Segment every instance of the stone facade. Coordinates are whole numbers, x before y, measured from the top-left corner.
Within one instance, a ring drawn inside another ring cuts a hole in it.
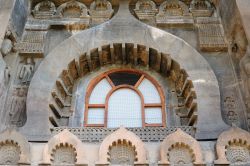
[[[250,47],[248,43],[250,39],[249,22],[250,16],[248,0],[112,0],[4,0],[0,0],[0,151],[0,165],[18,165],[91,166],[112,165],[211,166],[234,165],[250,166],[250,104],[249,65]]]

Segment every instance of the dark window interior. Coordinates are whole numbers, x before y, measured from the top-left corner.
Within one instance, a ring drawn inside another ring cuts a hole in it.
[[[113,73],[109,74],[110,79],[111,79],[115,86],[121,85],[125,84],[134,86],[139,79],[140,79],[141,75],[137,73],[133,73],[119,72],[115,72],[117,73]]]

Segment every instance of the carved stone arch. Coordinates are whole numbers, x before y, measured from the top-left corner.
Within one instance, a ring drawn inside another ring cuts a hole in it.
[[[89,17],[89,15],[88,15],[88,10],[85,4],[82,3],[75,0],[71,0],[71,1],[62,4],[62,5],[61,5],[57,8],[57,14],[59,17],[67,17],[67,16],[65,15],[66,13],[65,13],[68,9],[73,9],[73,11],[72,12],[75,13],[75,14],[71,15],[69,13],[68,17],[78,17],[78,18],[86,18],[86,17]],[[79,10],[79,12],[76,9],[78,9]],[[77,14],[77,12],[79,13]],[[75,14],[77,14],[76,16]],[[80,15],[78,16],[78,15]]]
[[[234,160],[237,161],[237,158],[246,157],[245,159],[248,164],[250,164],[250,155],[249,157],[250,151],[250,133],[241,129],[236,127],[232,127],[232,128],[222,133],[221,134],[218,139],[216,145],[216,150],[218,159],[213,162],[217,165],[223,164],[226,165],[231,164],[235,164],[233,163],[232,163]],[[248,149],[248,154],[247,156],[243,156],[245,152],[242,151],[247,151]],[[230,148],[233,146],[234,149]],[[238,145],[238,149],[237,147]]]
[[[194,15],[192,16],[199,17],[210,17],[212,14],[214,9],[210,1],[206,0],[192,0],[190,4],[190,12]]]
[[[171,34],[153,27],[143,24],[132,16],[129,10],[122,10],[129,5],[127,1],[122,1],[121,6],[123,6],[111,20],[100,25],[100,26],[77,33],[60,44],[48,54],[40,65],[33,77],[29,87],[29,92],[27,98],[27,121],[24,127],[20,129],[31,140],[38,139],[32,135],[38,134],[44,136],[41,140],[45,140],[50,133],[51,124],[49,119],[54,117],[53,126],[61,126],[59,118],[65,116],[65,114],[60,114],[60,108],[50,105],[52,101],[51,93],[54,89],[56,83],[62,85],[63,89],[62,93],[66,94],[70,98],[74,81],[80,76],[84,76],[90,71],[97,69],[103,65],[118,64],[124,63],[122,56],[128,53],[130,58],[136,55],[137,59],[133,65],[139,65],[148,66],[158,72],[161,72],[163,76],[176,75],[177,80],[180,72],[169,73],[168,69],[175,68],[181,70],[179,66],[186,71],[189,77],[184,89],[192,91],[188,97],[192,98],[194,91],[197,97],[195,100],[196,104],[192,104],[189,114],[185,115],[190,117],[190,121],[191,125],[198,116],[196,135],[196,139],[217,139],[218,135],[228,127],[223,121],[221,117],[220,93],[217,79],[211,67],[201,54],[183,40]],[[69,105],[67,99],[62,107],[72,112],[74,108]],[[65,79],[65,84],[62,84],[62,77],[61,73],[64,73]],[[63,101],[59,95],[54,98]],[[138,25],[136,26],[127,26],[128,23]],[[124,18],[124,12],[129,16]],[[118,27],[113,30],[112,26]],[[136,35],[130,33],[135,31]],[[169,63],[176,61],[179,65],[175,63]],[[121,22],[121,17],[125,20]],[[131,58],[125,59],[131,61]],[[197,108],[198,111],[192,111]],[[115,62],[112,61],[114,56]],[[52,108],[55,113],[51,112]],[[60,63],[57,62],[60,58]],[[34,124],[34,121],[39,122]],[[56,113],[58,109],[59,114]],[[105,50],[102,52],[98,51]]]
[[[43,1],[39,2],[41,3],[36,4],[36,5],[32,11],[33,14],[35,18],[42,19],[50,17],[56,13],[56,8],[55,4],[51,1],[47,0]]]
[[[144,9],[145,11],[145,6],[143,5],[147,5],[146,4],[150,6],[150,9],[147,9],[151,11],[152,10],[153,11],[157,11],[156,7],[156,3],[155,5],[154,1],[150,0],[140,0],[138,1],[137,2],[135,8],[135,10],[139,10],[137,11],[142,10]]]
[[[22,135],[16,131],[14,130],[5,130],[4,132],[0,134],[0,159],[1,159],[0,163],[7,165],[20,164],[29,165],[30,163],[30,146],[27,139]],[[16,163],[12,163],[13,161],[8,160],[10,159],[14,159],[13,160],[18,162]],[[2,163],[1,162],[5,162],[7,163]]]
[[[90,10],[101,10],[99,11],[113,10],[112,8],[112,4],[107,0],[101,1],[103,0],[96,0],[92,2],[90,6]],[[99,3],[103,3],[101,4],[105,6],[98,6]]]
[[[191,158],[193,164],[199,166],[204,164],[202,156],[202,151],[199,142],[196,140],[191,136],[184,132],[180,129],[177,129],[177,131],[167,136],[163,141],[160,147],[160,155],[161,161],[160,159],[159,164],[169,165],[173,164],[177,164],[175,163],[171,163],[171,161],[169,159],[169,154],[171,151],[172,150],[177,147],[182,147],[187,150]],[[183,156],[179,156],[180,158],[181,160]]]
[[[136,15],[139,19],[140,20],[147,20],[154,19],[156,14],[157,12],[158,14],[158,9],[156,7],[156,3],[155,5],[154,1],[150,0],[140,0],[138,1],[137,1],[134,11]]]
[[[144,144],[137,135],[136,135],[132,132],[129,131],[123,127],[121,127],[116,131],[105,138],[101,144],[100,148],[99,149],[99,159],[97,163],[95,164],[100,165],[104,165],[109,164],[110,158],[109,152],[110,152],[111,147],[117,145],[115,144],[123,143],[128,145],[132,147],[135,151],[134,150],[136,157],[135,155],[135,160],[134,164],[147,164],[146,151]]]
[[[170,1],[165,1],[160,5],[159,10],[159,15],[161,15],[165,13],[165,8],[168,6],[172,6],[174,5],[180,7],[182,11],[182,16],[188,16],[190,15],[188,6],[183,2],[179,0],[168,0]]]
[[[73,134],[66,129],[65,128],[62,132],[52,137],[45,146],[43,152],[43,159],[41,163],[39,164],[46,164],[50,165],[54,163],[52,162],[55,161],[55,151],[56,153],[58,149],[63,148],[67,148],[66,152],[61,149],[63,152],[65,156],[64,157],[72,159],[73,157],[75,160],[75,165],[88,165],[88,163],[86,160],[85,154],[86,148],[85,150],[84,146],[80,140]],[[56,164],[59,164],[58,161],[59,163],[58,159]],[[62,165],[64,164],[62,159]],[[74,155],[72,156],[67,156],[69,155]]]
[[[91,21],[93,25],[98,24],[100,24],[104,22],[109,20],[112,16],[114,12],[114,10],[112,8],[112,4],[107,0],[95,0],[91,3],[89,12],[91,17]]]
[[[45,13],[45,11],[49,12],[47,11],[56,11],[56,8],[54,3],[48,0],[44,0],[46,1],[42,1],[35,6],[33,12],[36,12],[41,11],[39,12],[44,11]]]

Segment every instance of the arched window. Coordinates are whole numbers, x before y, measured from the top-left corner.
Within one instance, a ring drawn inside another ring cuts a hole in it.
[[[159,84],[151,77],[147,74],[143,72],[131,69],[125,70],[112,70],[104,73],[92,80],[87,88],[87,92],[85,101],[84,127],[101,127],[116,128],[121,126],[128,127],[144,127],[153,126],[164,127],[166,126],[165,103],[165,99],[164,94]]]

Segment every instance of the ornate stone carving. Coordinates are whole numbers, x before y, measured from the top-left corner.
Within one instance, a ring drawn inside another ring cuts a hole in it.
[[[37,4],[34,8],[32,12],[34,16],[34,18],[39,19],[47,19],[52,17],[56,12],[56,8],[54,3],[48,0],[44,0],[46,1],[43,1]]]
[[[241,164],[246,165],[250,164],[250,133],[241,129],[236,127],[232,127],[231,129],[222,133],[219,137],[217,141],[216,148],[218,159],[214,161],[215,165],[228,165]]]
[[[199,46],[202,51],[227,51],[227,45],[224,38],[224,32],[223,27],[220,23],[219,19],[214,17],[208,18],[210,17],[196,18],[196,23],[198,34],[198,40]]]
[[[127,143],[128,145],[133,147],[134,151],[132,154],[137,154],[134,164],[143,164],[141,165],[147,164],[146,155],[146,151],[143,143],[138,136],[122,127],[121,128],[111,134],[104,139],[100,147],[99,152],[99,159],[97,163],[96,164],[104,165],[110,163],[110,161],[115,161],[115,163],[122,161],[124,160],[120,158],[115,158],[115,160],[113,160],[109,157],[113,157],[109,155],[110,150],[112,150],[112,146],[124,143],[125,144]],[[130,154],[124,158],[125,162],[131,162],[132,159],[131,154]],[[129,152],[131,150],[130,148]]]
[[[9,39],[4,39],[2,43],[1,50],[2,55],[5,56],[9,54],[12,50],[13,46],[12,41]]]
[[[116,130],[115,128],[101,128],[97,127],[85,128],[79,127],[76,127],[72,128],[67,128],[67,129],[75,135],[83,142],[89,142],[87,143],[96,142],[102,142],[105,138]],[[164,128],[160,127],[151,127],[149,128],[128,128],[128,130],[134,133],[144,142],[159,142],[163,141],[166,136],[176,131],[177,127],[168,127]],[[192,136],[195,134],[194,127],[190,126],[182,126],[181,129],[187,133]],[[53,127],[55,128],[51,128],[51,130],[53,134],[57,134],[64,130],[65,128],[63,127]]]
[[[213,8],[211,4],[208,0],[192,0],[191,4],[190,5],[190,10],[194,17],[209,17],[211,16],[213,12]]]
[[[18,51],[20,55],[29,55],[34,57],[35,56],[40,57],[44,55],[44,45],[45,39],[47,32],[48,31],[25,31],[23,35],[23,37],[22,41],[16,44],[15,47],[17,51]]]
[[[134,10],[136,14],[140,21],[141,20],[150,20],[155,18],[156,13],[158,13],[158,11],[154,2],[155,1],[149,0],[139,0],[138,2],[137,0],[136,6]]]
[[[5,142],[0,142],[0,164],[3,165],[17,165],[20,159],[20,147],[18,147],[18,144],[12,141],[8,141],[8,140]]]
[[[192,151],[189,147],[190,146],[180,143],[176,143],[176,144],[172,146],[169,150],[169,153],[167,155],[169,159],[169,162],[173,165],[179,165],[192,166],[195,159],[195,156]]]
[[[14,130],[8,130],[10,129],[4,131],[4,132],[0,134],[0,164],[5,165],[19,165],[17,164],[29,165],[30,163],[30,153],[29,144],[26,138],[24,137],[19,133]]]
[[[25,62],[21,67],[19,73],[19,79],[20,79],[22,84],[29,84],[29,82],[30,82],[33,75],[34,69],[34,62],[31,58],[27,58],[26,57]]]
[[[110,148],[110,152],[109,150],[110,158],[108,160],[111,164],[112,165],[134,165],[134,163],[137,159],[136,157],[135,146],[134,148],[131,144],[131,142],[127,142],[126,140],[120,140],[122,141],[114,142]]]
[[[234,140],[231,142],[230,140],[228,147],[227,145],[226,157],[228,161],[232,164],[244,164],[249,163],[250,165],[250,149],[249,151],[250,145],[247,145],[246,142],[242,142],[241,140]]]
[[[168,0],[170,1],[165,1],[160,5],[159,12],[156,16],[156,21],[157,25],[163,26],[174,27],[181,27],[192,28],[194,23],[193,17],[192,16],[190,12],[189,14],[189,10],[187,5],[179,0]]]
[[[46,145],[43,152],[43,159],[41,163],[39,164],[56,165],[69,165],[73,164],[78,165],[87,165],[88,163],[85,158],[86,158],[84,154],[85,154],[86,149],[80,140],[74,135],[66,129],[63,130],[63,131],[56,135],[51,138]]]
[[[109,20],[112,16],[114,12],[114,10],[112,8],[112,4],[107,0],[96,0],[92,2],[90,6],[90,10],[89,13],[90,11],[91,21],[92,25],[94,25],[102,23]]]
[[[234,125],[240,126],[239,117],[238,113],[235,111],[237,111],[236,106],[237,108],[235,101],[236,103],[235,98],[233,94],[231,96],[227,96],[224,98],[224,102],[225,116],[227,123],[227,124],[231,125],[235,124]]]
[[[66,143],[67,144],[61,144],[55,147],[55,149],[54,149],[52,154],[50,155],[52,156],[51,161],[53,164],[54,165],[74,165],[76,161],[76,150],[73,146]]]
[[[12,125],[20,127],[23,126],[26,121],[26,99],[28,88],[27,86],[18,86],[13,88],[12,97],[11,95],[10,101],[8,106],[9,110],[9,124]]]
[[[184,164],[203,165],[204,165],[204,163],[202,157],[202,153],[201,148],[198,141],[197,141],[192,137],[184,132],[180,129],[177,129],[177,131],[167,136],[162,143],[160,147],[160,155],[161,159],[159,163],[160,164],[167,165]],[[178,155],[181,154],[180,156]]]
[[[75,0],[73,0],[68,2],[67,2],[61,5],[57,8],[57,16],[59,16],[61,18],[86,18],[90,17],[88,15],[88,10],[86,6],[82,3],[79,2]]]

